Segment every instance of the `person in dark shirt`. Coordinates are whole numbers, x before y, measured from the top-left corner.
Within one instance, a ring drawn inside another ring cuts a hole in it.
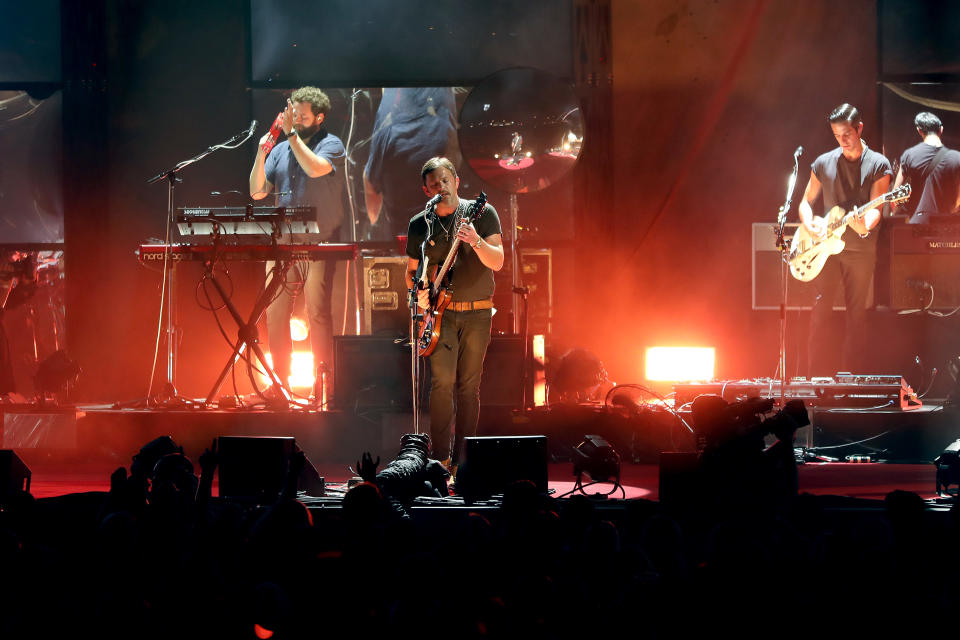
[[[406,232],[410,219],[422,209],[422,192],[408,178],[429,159],[436,156],[449,157],[457,166],[457,150],[454,95],[452,88],[385,88],[378,108],[368,158],[363,175],[366,208],[370,225],[370,239],[387,240]]]
[[[312,206],[316,208],[320,240],[337,241],[344,214],[342,196],[344,181],[340,176],[345,156],[344,146],[339,138],[327,132],[323,125],[331,102],[324,93],[315,87],[302,87],[292,94],[283,113],[283,134],[287,137],[268,153],[264,147],[270,136],[269,132],[262,137],[249,181],[250,196],[257,201],[275,192],[277,206]],[[296,297],[302,285],[309,321],[309,330],[315,366],[332,364],[332,328],[331,297],[336,263],[332,261],[295,262],[286,274],[286,284],[267,309],[267,328],[274,370],[285,385],[290,376],[292,344],[289,325]],[[267,263],[267,273],[271,272],[274,263]]]
[[[922,141],[904,151],[901,157],[899,170],[894,183],[895,188],[906,182],[912,185],[912,196],[902,207],[901,213],[910,214],[910,224],[927,223],[930,215],[947,215],[960,210],[960,152],[945,147],[941,139],[944,129],[941,121],[934,113],[922,112],[916,115],[914,123]]]
[[[462,462],[464,439],[475,435],[479,418],[479,390],[485,353],[490,341],[494,290],[494,272],[502,268],[504,260],[500,223],[496,210],[488,203],[473,224],[466,220],[458,226],[458,220],[469,211],[474,202],[462,200],[458,197],[459,178],[452,162],[447,158],[433,157],[424,164],[421,173],[423,191],[428,197],[443,196],[434,209],[425,209],[409,221],[407,243],[408,266],[406,276],[408,287],[414,289],[414,281],[419,277],[428,284],[433,274],[420,274],[421,246],[425,247],[427,265],[442,265],[456,237],[460,241],[450,283],[452,301],[443,315],[438,343],[431,356],[430,424],[433,457],[442,461],[455,477],[457,464]],[[428,290],[419,288],[418,305],[422,310],[429,307]],[[450,431],[455,416],[454,446],[451,452]]]
[[[831,369],[830,322],[837,287],[843,286],[846,311],[846,328],[841,365],[844,371],[853,371],[860,365],[864,351],[867,325],[867,305],[875,266],[877,234],[870,232],[880,223],[881,211],[876,206],[852,218],[841,236],[846,245],[842,252],[828,258],[821,273],[813,280],[817,294],[811,316],[808,357],[810,375],[832,375],[836,371]],[[822,195],[824,213],[839,205],[846,211],[863,205],[888,191],[892,173],[889,161],[883,155],[871,150],[861,138],[863,125],[859,111],[853,106],[845,103],[837,107],[828,117],[831,129],[839,147],[821,155],[812,163],[810,177],[799,207],[800,221],[813,238],[826,238],[827,220],[813,214],[813,203]]]

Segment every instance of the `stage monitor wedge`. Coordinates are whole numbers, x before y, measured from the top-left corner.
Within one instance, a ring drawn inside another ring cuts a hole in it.
[[[465,458],[457,477],[457,492],[469,500],[480,499],[503,493],[511,483],[520,480],[530,480],[541,494],[548,491],[547,456],[547,437],[543,435],[522,436],[501,436],[469,437],[465,439]]]
[[[219,436],[218,441],[219,467],[219,497],[255,502],[259,504],[271,504],[277,499],[283,489],[291,457],[299,449],[293,437],[241,436]],[[313,495],[323,495],[323,480],[308,459],[298,480],[298,489]]]
[[[19,490],[29,492],[31,483],[32,473],[25,463],[21,460],[13,450],[0,450],[0,501],[12,493]]]

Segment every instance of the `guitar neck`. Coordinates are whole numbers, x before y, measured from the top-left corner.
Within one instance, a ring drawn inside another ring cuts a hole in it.
[[[882,203],[888,198],[889,194],[884,194],[859,207],[855,207],[834,224],[829,226],[829,232],[833,232],[842,227],[847,225],[852,217],[860,214],[861,212],[869,210]]]
[[[455,237],[453,242],[443,264],[437,273],[433,285],[433,290],[435,294],[438,291],[442,282],[452,263],[459,245],[461,242],[459,238]]]
[[[460,225],[465,221],[472,223],[479,217],[480,213],[486,205],[486,194],[481,191],[477,198],[467,211],[460,217],[454,220],[453,228],[454,238],[449,251],[445,259],[434,280],[432,290],[435,295],[438,291],[444,278],[456,257],[457,250],[461,242],[457,235]]]

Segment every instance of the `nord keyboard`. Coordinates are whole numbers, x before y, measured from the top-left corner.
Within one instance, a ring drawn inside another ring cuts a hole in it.
[[[195,261],[204,261],[214,258],[229,261],[264,261],[277,259],[318,261],[323,260],[353,260],[357,253],[357,245],[353,243],[304,244],[254,245],[225,245],[215,246],[208,244],[171,244],[171,259],[178,262]],[[137,250],[138,260],[144,263],[162,263],[167,246],[163,244],[141,244]]]
[[[309,206],[274,207],[249,205],[245,207],[182,207],[177,209],[177,226],[180,233],[186,236],[197,235],[204,236],[211,235],[215,232],[226,235],[270,235],[275,232],[300,234],[318,232],[315,207]]]

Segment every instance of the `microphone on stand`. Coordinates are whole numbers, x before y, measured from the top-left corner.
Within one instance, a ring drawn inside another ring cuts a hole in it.
[[[438,193],[429,200],[426,204],[426,208],[429,214],[436,215],[435,210],[436,206],[439,204],[443,197],[443,193]]]
[[[802,146],[798,146],[794,153],[794,157],[797,158],[802,155],[803,151],[803,147]]]

